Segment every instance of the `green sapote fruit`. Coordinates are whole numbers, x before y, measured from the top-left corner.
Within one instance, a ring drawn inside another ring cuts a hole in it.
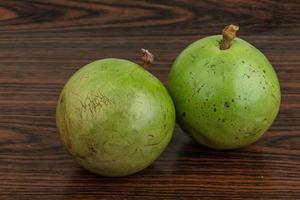
[[[109,58],[96,61],[89,64],[83,67],[72,76],[65,85],[58,100],[56,114],[57,126],[63,143],[69,152],[78,162],[81,165],[92,172],[105,176],[126,176],[137,172],[149,166],[154,160],[158,158],[171,139],[175,123],[175,108],[167,90],[159,80],[139,65],[124,59]],[[143,54],[145,65],[150,64],[153,59],[152,55],[147,50],[143,50]]]
[[[204,38],[197,41],[188,46],[177,58],[173,64],[169,77],[168,87],[176,109],[177,119],[182,128],[194,138],[198,142],[208,147],[216,149],[232,149],[244,147],[258,140],[271,125],[277,115],[280,105],[280,89],[278,80],[275,72],[272,66],[265,56],[257,49],[247,42],[239,38],[235,38],[238,27],[233,25],[229,25],[223,31],[223,36],[217,35]]]

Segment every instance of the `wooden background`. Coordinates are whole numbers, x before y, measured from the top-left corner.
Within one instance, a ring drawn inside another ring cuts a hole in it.
[[[177,198],[202,199],[246,198],[253,199],[300,199],[300,4],[298,0],[275,1],[233,0],[146,1],[46,0],[0,0],[0,199],[56,199],[133,199],[150,198],[173,199]],[[253,145],[243,149],[234,151],[215,151],[199,146],[177,127],[173,140],[161,157],[152,166],[137,174],[123,178],[106,178],[94,175],[84,170],[73,161],[59,141],[55,123],[55,111],[56,101],[64,83],[81,66],[94,60],[109,57],[124,58],[139,62],[139,51],[141,47],[150,49],[156,56],[156,62],[149,70],[165,83],[173,60],[184,47],[197,39],[214,34],[219,34],[222,28],[228,23],[237,23],[240,27],[239,36],[261,49],[274,65],[280,79],[282,92],[282,103],[280,112],[273,126],[263,138]]]

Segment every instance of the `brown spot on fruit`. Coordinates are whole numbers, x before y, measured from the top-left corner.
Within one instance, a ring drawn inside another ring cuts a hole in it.
[[[103,94],[99,91],[96,91],[96,92],[92,94],[88,94],[82,102],[80,99],[80,103],[83,110],[88,113],[92,116],[93,116],[98,112],[99,112],[104,105],[108,105],[112,103],[111,102],[109,98],[108,98]]]

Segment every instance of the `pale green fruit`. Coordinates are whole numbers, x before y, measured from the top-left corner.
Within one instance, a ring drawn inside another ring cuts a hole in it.
[[[105,176],[124,176],[135,173],[145,168],[155,161],[164,150],[171,139],[175,121],[175,110],[171,99],[167,91],[160,81],[147,71],[138,65],[129,61],[120,59],[103,59],[84,66],[71,77],[64,87],[59,98],[56,111],[57,125],[62,141],[72,156],[85,168],[95,173]]]

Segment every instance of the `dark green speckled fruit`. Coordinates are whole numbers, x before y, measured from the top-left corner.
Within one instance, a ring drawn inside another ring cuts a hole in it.
[[[223,30],[223,38],[219,35],[204,38],[195,42],[186,48],[177,58],[173,65],[169,78],[168,87],[174,102],[177,114],[177,119],[182,128],[187,132],[198,142],[208,147],[216,149],[232,149],[244,147],[258,140],[271,125],[277,115],[280,105],[280,89],[278,80],[275,72],[272,66],[265,56],[256,48],[242,39],[235,38],[235,34],[238,29],[238,26],[230,25]]]
[[[112,59],[104,59],[93,62],[83,67],[70,78],[64,87],[58,101],[56,113],[57,126],[63,143],[72,156],[85,168],[95,173],[105,176],[126,176],[137,172],[145,168],[155,161],[166,147],[172,137],[175,120],[175,111],[173,103],[166,89],[161,82],[141,66],[127,60],[111,58]],[[146,61],[151,61],[151,54],[144,50]]]

